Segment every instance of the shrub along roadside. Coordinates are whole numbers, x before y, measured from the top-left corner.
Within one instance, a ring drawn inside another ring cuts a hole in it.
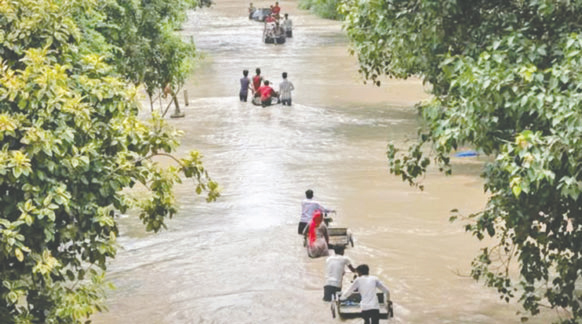
[[[182,176],[193,179],[197,194],[206,193],[210,202],[218,197],[217,186],[207,175],[198,152],[192,152],[182,159],[172,156],[179,144],[179,133],[155,116],[147,122],[138,117],[135,82],[114,63],[127,53],[103,35],[103,28],[121,28],[101,9],[115,2],[90,0],[60,1],[0,0],[0,282],[0,318],[2,323],[84,323],[95,312],[104,309],[105,273],[107,262],[115,256],[118,230],[114,212],[136,209],[148,232],[164,229],[166,219],[173,216],[177,211],[172,189]],[[151,159],[156,156],[163,156],[176,161],[174,166],[164,168]],[[127,188],[141,187],[146,193],[138,197],[129,195]],[[162,24],[175,23],[167,19]]]
[[[341,0],[299,0],[299,8],[307,10],[310,10],[319,16],[328,19],[339,20],[343,20],[343,15],[338,11],[338,7],[341,3]]]

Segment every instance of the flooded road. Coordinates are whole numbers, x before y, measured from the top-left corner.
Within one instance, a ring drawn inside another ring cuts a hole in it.
[[[348,45],[338,22],[323,20],[296,9],[297,2],[281,1],[282,11],[289,13],[295,26],[293,38],[280,47],[261,43],[262,24],[249,21],[246,15],[248,2],[220,0],[213,8],[192,12],[184,30],[185,38],[191,35],[204,57],[186,87],[190,95],[190,105],[183,108],[187,118],[169,121],[184,131],[182,151],[198,149],[205,155],[205,165],[221,186],[223,195],[217,203],[207,204],[193,194],[192,186],[185,184],[176,189],[181,211],[169,224],[168,230],[156,235],[145,234],[139,221],[131,217],[121,218],[120,252],[110,267],[109,278],[119,287],[109,296],[110,312],[95,317],[96,323],[333,323],[328,305],[322,302],[324,259],[309,259],[296,232],[304,191],[310,187],[325,206],[337,210],[336,224],[349,227],[354,233],[356,247],[345,252],[356,264],[368,263],[372,272],[388,285],[395,304],[395,317],[390,323],[520,323],[516,305],[499,302],[496,293],[467,277],[471,260],[480,248],[475,240],[463,231],[461,224],[448,223],[449,211],[455,207],[465,214],[479,210],[485,203],[477,159],[455,160],[455,175],[449,178],[432,171],[426,180],[424,193],[411,188],[389,173],[385,151],[389,140],[401,144],[415,137],[418,121],[413,105],[427,96],[419,80],[387,80],[381,88],[363,85],[357,73],[357,61],[347,53]],[[265,109],[238,101],[239,78],[243,69],[253,70],[259,66],[266,78],[279,84],[281,72],[286,71],[295,88],[292,108],[274,106]],[[546,314],[528,323],[549,323],[553,314]],[[269,3],[254,3],[260,7]]]

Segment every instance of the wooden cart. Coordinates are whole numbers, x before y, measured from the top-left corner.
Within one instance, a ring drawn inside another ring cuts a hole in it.
[[[333,318],[339,317],[341,319],[348,319],[361,318],[362,316],[360,307],[361,295],[356,292],[351,295],[345,300],[341,301],[339,299],[339,293],[334,296],[331,305],[331,312]],[[393,305],[391,301],[384,301],[384,293],[377,293],[378,301],[380,305],[380,319],[388,319],[393,317]]]
[[[330,223],[333,222],[333,218],[325,216],[323,220],[327,227],[329,238],[329,243],[332,245],[341,245],[346,248],[349,246],[354,247],[354,243],[351,231],[347,228],[343,227],[330,227]],[[304,230],[304,241],[303,243],[304,247],[307,247],[308,233],[309,226],[306,226]]]

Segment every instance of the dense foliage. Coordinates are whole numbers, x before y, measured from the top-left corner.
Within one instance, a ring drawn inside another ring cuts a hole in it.
[[[469,216],[470,222],[465,228],[480,240],[486,236],[497,237],[497,245],[485,249],[474,259],[472,276],[497,289],[503,299],[508,300],[516,296],[526,310],[535,315],[542,306],[565,309],[571,314],[569,323],[582,319],[582,304],[576,284],[582,272],[582,68],[582,25],[578,22],[582,11],[582,1],[522,0],[349,0],[343,8],[346,15],[345,27],[359,60],[363,76],[379,85],[379,77],[385,75],[402,79],[416,74],[432,85],[434,97],[419,108],[426,125],[420,131],[420,140],[403,152],[391,144],[388,153],[391,172],[413,185],[420,185],[417,179],[426,172],[428,166],[434,161],[441,170],[451,173],[449,154],[462,145],[469,145],[494,158],[485,163],[482,175],[489,198],[485,210]],[[520,276],[513,277],[510,270],[515,264]]]
[[[195,45],[182,41],[181,36],[174,32],[185,21],[187,9],[196,6],[197,2],[193,0],[174,0],[170,1],[158,0],[153,1],[149,0],[119,0],[115,1],[103,1],[102,10],[106,15],[105,23],[96,27],[117,50],[119,54],[112,57],[111,62],[122,74],[128,77],[136,85],[144,85],[153,111],[153,103],[167,85],[177,93],[192,69],[192,62],[195,55]]]
[[[217,198],[216,185],[208,176],[196,151],[180,160],[170,155],[178,146],[178,132],[168,127],[160,117],[147,122],[138,117],[136,90],[116,67],[106,63],[113,60],[116,46],[103,37],[100,28],[109,22],[101,9],[104,2],[91,0],[0,0],[0,282],[0,323],[81,323],[103,307],[104,273],[107,260],[115,256],[117,229],[115,213],[135,209],[148,231],[157,231],[164,227],[164,220],[177,212],[171,187],[184,175],[194,179],[197,193],[208,192],[208,201]],[[163,167],[151,159],[157,156],[174,160],[176,166]],[[137,189],[140,195],[131,195]]]
[[[343,19],[343,15],[339,12],[338,7],[342,1],[339,0],[299,0],[299,7],[302,9],[310,10],[316,14],[324,18],[330,19],[339,20]]]

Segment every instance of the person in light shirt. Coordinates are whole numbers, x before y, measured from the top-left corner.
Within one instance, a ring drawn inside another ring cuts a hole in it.
[[[325,215],[326,213],[335,212],[334,210],[327,209],[318,202],[313,199],[314,194],[313,190],[309,189],[305,193],[306,197],[301,204],[301,216],[300,221],[298,225],[298,234],[303,235],[306,228],[313,216],[315,211],[318,210]]]
[[[377,277],[369,275],[369,267],[365,264],[357,266],[356,270],[358,277],[345,292],[343,292],[340,298],[340,301],[346,299],[357,289],[361,296],[360,306],[365,324],[378,324],[380,312],[378,299],[376,294],[376,290],[379,289],[383,291],[385,295],[385,299],[388,303],[390,299],[390,294],[388,289]]]
[[[356,270],[352,265],[351,261],[348,257],[344,256],[344,252],[345,248],[340,245],[334,246],[335,255],[329,256],[326,260],[326,273],[325,277],[326,279],[324,287],[324,295],[323,300],[328,302],[332,300],[332,296],[337,292],[341,292],[342,283],[346,266],[350,271],[355,272]]]
[[[286,37],[291,38],[292,36],[292,22],[289,18],[288,20],[288,15],[287,13],[284,15],[284,19],[282,23],[281,23],[286,33]]]
[[[279,85],[279,91],[281,103],[284,107],[286,105],[290,107],[292,103],[291,92],[295,89],[293,83],[287,79],[288,74],[286,73],[288,72],[283,72],[282,75],[283,80]]]

